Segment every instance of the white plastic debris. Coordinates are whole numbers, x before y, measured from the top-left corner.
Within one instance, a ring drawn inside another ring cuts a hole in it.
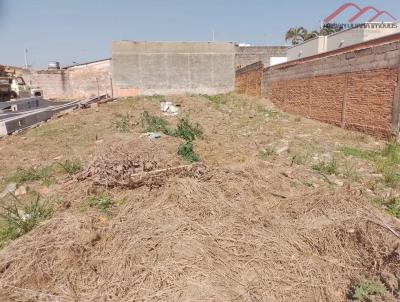
[[[179,112],[179,107],[172,104],[171,102],[163,101],[164,102],[160,102],[160,110],[166,115],[177,115]]]
[[[148,132],[143,134],[139,137],[147,137],[151,140],[157,139],[161,138],[162,134],[161,133],[153,132]]]

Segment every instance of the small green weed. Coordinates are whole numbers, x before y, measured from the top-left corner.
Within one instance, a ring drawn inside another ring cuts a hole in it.
[[[375,169],[380,173],[382,173],[383,177],[383,182],[387,185],[393,187],[397,186],[400,182],[400,176],[397,165],[396,163],[392,161],[390,157],[377,157],[375,161]]]
[[[146,111],[143,111],[141,118],[141,123],[143,128],[145,132],[161,132],[167,135],[181,138],[185,141],[179,145],[178,149],[177,154],[187,161],[191,162],[195,162],[200,160],[199,156],[194,152],[193,147],[193,141],[197,138],[201,138],[203,133],[199,124],[197,123],[191,123],[188,119],[184,118],[179,119],[176,129],[171,128],[168,123],[165,119],[159,117],[153,116]]]
[[[256,109],[258,111],[256,112],[262,113],[266,115],[271,118],[278,117],[280,115],[279,111],[278,111],[271,109],[268,108],[264,106],[259,104]]]
[[[193,149],[193,145],[192,141],[185,141],[179,145],[177,154],[179,155],[185,160],[189,162],[196,162],[200,160],[199,156],[195,153]]]
[[[2,226],[0,230],[0,246],[4,246],[9,241],[17,238],[30,231],[43,220],[50,218],[53,212],[53,209],[45,203],[40,202],[40,198],[39,194],[36,194],[35,199],[24,205],[16,196],[12,195],[14,199],[12,204],[4,208],[4,213],[0,214],[2,221]]]
[[[266,148],[264,149],[259,151],[258,155],[262,160],[266,160],[270,157],[276,154],[276,151],[271,148]]]
[[[144,132],[161,132],[165,134],[166,135],[173,135],[173,131],[169,126],[169,124],[164,118],[151,115],[148,111],[144,111],[141,115],[141,125],[144,130]]]
[[[295,154],[297,155],[293,155],[291,159],[291,166],[293,166],[293,164],[299,165],[303,165],[307,163],[309,159],[310,155],[308,154]]]
[[[343,174],[344,178],[348,179],[352,181],[359,181],[360,179],[360,177],[355,168],[351,163],[346,162],[344,165],[344,167]]]
[[[386,144],[385,148],[381,151],[381,155],[389,159],[391,163],[398,164],[400,164],[400,144],[393,140]]]
[[[67,160],[63,161],[65,162],[59,162],[58,164],[61,166],[65,173],[72,175],[80,171],[81,169],[81,164],[79,160],[73,160],[75,161]]]
[[[201,95],[206,98],[212,103],[217,105],[226,104],[228,100],[227,99],[227,95],[225,94],[219,94],[215,95]]]
[[[105,194],[101,194],[91,198],[89,201],[89,205],[90,207],[94,207],[99,210],[102,211],[106,211],[113,206],[114,206],[115,202],[112,199],[112,198]]]
[[[18,184],[22,184],[27,182],[36,181],[42,181],[43,184],[47,186],[51,185],[54,181],[53,176],[53,168],[50,164],[50,166],[41,167],[17,168],[17,170],[12,173],[8,180],[14,182]]]
[[[120,132],[122,133],[126,133],[130,132],[130,118],[129,114],[123,115],[118,113],[116,121],[114,121],[115,128]]]
[[[344,147],[340,150],[347,156],[352,156],[370,161],[371,161],[375,160],[377,153],[376,151],[369,151],[363,150],[356,148],[348,147]]]
[[[155,94],[151,96],[151,99],[157,101],[161,101],[165,99],[165,96],[163,95]]]
[[[337,167],[337,163],[335,159],[333,159],[328,162],[324,162],[322,161],[317,164],[314,164],[312,167],[313,170],[317,171],[322,174],[326,175],[337,174],[338,170]]]
[[[373,204],[379,207],[380,207],[384,208],[386,212],[392,216],[400,219],[400,199],[399,197],[397,198],[391,198],[387,200],[382,198],[379,198],[372,201]]]
[[[382,181],[388,186],[395,187],[399,185],[400,181],[400,174],[399,170],[400,158],[400,145],[395,141],[389,141],[386,145],[381,151],[369,151],[361,150],[357,148],[351,148],[347,147],[340,149],[345,155],[349,155],[363,159],[369,161],[373,163],[376,170],[383,175]]]
[[[382,294],[386,291],[385,287],[380,281],[370,280],[365,280],[358,282],[355,287],[354,290],[352,297],[354,300],[361,301],[370,301],[371,296],[376,295]]]

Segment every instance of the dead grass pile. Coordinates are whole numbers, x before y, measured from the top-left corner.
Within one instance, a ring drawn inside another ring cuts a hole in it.
[[[399,239],[396,234],[400,228],[399,223],[384,216],[370,205],[343,193],[322,193],[307,189],[294,196],[278,199],[269,193],[278,172],[254,165],[242,165],[238,167],[220,168],[206,171],[202,177],[174,177],[167,179],[164,186],[133,198],[121,208],[117,216],[110,221],[94,213],[76,215],[60,214],[0,251],[0,296],[3,301],[218,301],[344,301],[353,281],[363,277],[379,276],[388,271],[400,281],[400,263],[395,252]],[[397,299],[394,292],[385,297],[386,301]],[[130,166],[122,170],[134,171]]]
[[[192,165],[178,165],[176,158],[166,153],[162,156],[157,152],[158,157],[156,160],[156,154],[152,152],[143,152],[139,153],[132,151],[125,145],[110,148],[95,157],[83,171],[76,175],[75,179],[80,182],[85,181],[95,186],[101,186],[109,188],[120,187],[120,188],[133,189],[143,186],[147,186],[151,188],[159,187],[164,184],[166,179],[170,177],[177,176],[183,177],[187,176],[200,177],[205,172],[206,167],[200,164]]]

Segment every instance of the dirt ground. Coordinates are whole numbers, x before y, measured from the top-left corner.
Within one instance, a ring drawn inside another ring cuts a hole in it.
[[[399,186],[396,146],[386,155],[386,142],[369,136],[281,112],[266,100],[234,94],[212,97],[195,95],[142,97],[122,99],[90,109],[74,111],[29,130],[0,140],[0,191],[13,181],[25,190],[17,199],[23,205],[39,192],[41,201],[52,207],[52,215],[24,234],[13,240],[4,239],[0,253],[0,301],[307,301],[397,301],[400,297],[400,206],[397,202]],[[143,135],[141,116],[144,111],[163,118],[174,128],[182,117],[200,125],[203,135],[192,143],[200,162],[189,163],[176,153],[183,139],[163,134],[156,140]],[[181,106],[179,116],[164,116],[160,111],[160,102],[163,98]],[[66,173],[61,165],[67,161],[80,163],[76,173]],[[42,171],[36,178],[21,177],[20,170],[29,168]],[[15,198],[7,194],[1,201],[5,211]],[[145,179],[150,173],[168,171]]]

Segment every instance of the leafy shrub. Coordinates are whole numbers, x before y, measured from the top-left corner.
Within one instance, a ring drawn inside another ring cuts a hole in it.
[[[170,129],[169,124],[164,118],[151,115],[149,112],[145,111],[141,114],[141,125],[144,130],[144,132],[160,132],[165,134],[166,135],[173,135],[173,130]]]
[[[186,141],[182,143],[179,146],[177,154],[179,155],[185,160],[189,162],[196,162],[200,160],[199,156],[194,152],[193,147],[193,143],[190,141]]]
[[[180,119],[177,126],[177,130],[173,131],[173,136],[181,137],[183,139],[187,141],[193,141],[197,138],[201,137],[202,135],[202,131],[199,124],[198,123],[192,124],[191,124],[189,120],[185,118]]]
[[[359,301],[366,301],[370,299],[372,295],[378,295],[384,293],[386,290],[384,286],[380,281],[368,280],[363,280],[365,281],[361,281],[355,286],[353,295],[352,296],[353,299]]]
[[[166,135],[183,138],[184,142],[179,145],[177,154],[186,160],[190,162],[195,162],[200,160],[199,156],[194,152],[192,142],[197,138],[201,138],[203,133],[199,124],[197,123],[191,123],[188,119],[184,118],[179,119],[176,130],[171,128],[166,120],[160,117],[153,116],[146,111],[144,111],[141,116],[141,123],[143,128],[145,132],[161,132]]]

